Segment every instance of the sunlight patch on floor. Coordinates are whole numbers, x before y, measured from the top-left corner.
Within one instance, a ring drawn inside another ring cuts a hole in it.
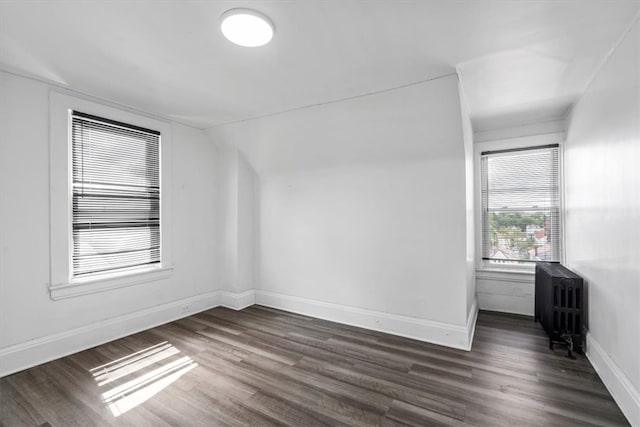
[[[90,370],[99,387],[115,382],[120,383],[101,394],[103,401],[108,405],[114,416],[119,416],[146,401],[167,387],[183,375],[196,367],[197,363],[187,356],[176,358],[181,352],[167,341],[155,345],[100,366],[94,368]],[[144,373],[140,371],[161,363],[161,366]]]

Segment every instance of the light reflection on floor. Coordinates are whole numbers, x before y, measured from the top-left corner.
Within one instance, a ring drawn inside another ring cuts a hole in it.
[[[108,405],[114,416],[118,417],[133,408],[148,400],[195,367],[197,363],[187,356],[176,357],[181,354],[179,350],[169,343],[166,341],[89,370],[100,388],[111,383],[118,382],[102,393],[102,399]],[[142,373],[140,371],[153,365],[160,365],[156,368]]]

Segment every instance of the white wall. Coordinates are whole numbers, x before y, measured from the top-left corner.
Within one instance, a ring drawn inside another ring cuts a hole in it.
[[[467,292],[467,313],[471,311],[473,304],[477,304],[476,291],[476,270],[475,219],[475,180],[474,135],[466,98],[460,83],[458,81],[458,88],[460,100],[462,126],[464,146],[465,164],[465,175],[466,231],[466,270]]]
[[[359,318],[352,323],[407,335],[420,333],[395,329],[391,324],[417,318],[423,328],[446,325],[433,335],[416,337],[464,347],[467,343],[453,343],[447,327],[453,325],[465,331],[470,307],[468,287],[467,241],[466,158],[456,75],[452,75],[420,85],[210,129],[213,140],[238,147],[260,176],[259,204],[258,301],[343,321],[351,315]]]
[[[236,148],[224,144],[220,144],[218,161],[216,167],[220,185],[218,204],[221,210],[220,217],[219,275],[222,287],[225,291],[236,293],[245,292],[255,288],[255,258],[257,227],[257,207],[256,194],[258,190],[257,175]]]
[[[531,316],[534,316],[535,288],[535,277],[533,272],[525,272],[519,271],[515,272],[493,271],[480,269],[476,273],[476,287],[478,306],[481,310],[493,311]]]
[[[95,339],[105,341],[150,326],[149,322],[161,323],[206,308],[215,302],[211,292],[219,289],[216,277],[216,205],[217,179],[215,174],[216,148],[203,131],[173,123],[173,258],[175,269],[170,279],[57,301],[51,300],[48,292],[49,276],[49,93],[51,87],[46,84],[0,72],[0,211],[0,354],[3,358],[0,374],[15,368],[14,357],[33,356],[36,363],[96,344]],[[51,345],[46,349],[29,347],[35,345]],[[117,319],[127,319],[121,325]],[[182,312],[184,305],[188,305],[186,312]]]
[[[241,154],[238,157],[238,186],[239,190],[238,197],[238,260],[237,293],[254,289],[256,285],[256,271],[255,267],[257,262],[255,254],[256,250],[256,241],[259,229],[257,224],[258,218],[258,202],[256,199],[259,186],[258,178],[252,168]]]
[[[269,178],[262,183],[261,204],[261,250],[260,289],[278,293],[388,313],[400,314],[455,324],[466,324],[466,282],[464,258],[464,196],[445,188],[431,189],[431,185],[443,179],[453,179],[452,170],[463,176],[463,164],[454,160],[446,160],[434,164],[426,161],[317,170]]]
[[[589,357],[632,424],[640,426],[640,163],[640,30],[637,18],[635,24],[604,65],[574,108],[570,117],[565,153],[566,199],[566,249],[568,266],[585,278],[588,291],[588,337],[587,344]]]
[[[219,207],[219,221],[218,270],[217,275],[222,288],[231,291],[236,288],[237,276],[237,264],[238,242],[237,236],[238,224],[238,151],[224,145],[219,145],[219,154],[215,167],[219,184],[218,198],[217,202]]]
[[[565,122],[564,117],[557,120],[554,120],[517,126],[487,130],[474,131],[474,142],[479,143],[524,137],[529,137],[538,135],[543,136],[549,134],[564,133],[565,129]]]

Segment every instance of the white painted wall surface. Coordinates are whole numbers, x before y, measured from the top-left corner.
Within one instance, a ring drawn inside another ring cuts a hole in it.
[[[474,142],[479,143],[524,137],[541,136],[551,134],[564,133],[565,129],[565,121],[563,117],[562,119],[548,121],[504,128],[485,130],[479,130],[474,132]]]
[[[217,276],[222,289],[232,291],[236,288],[237,276],[237,266],[238,240],[237,235],[238,223],[238,153],[236,149],[219,144],[218,156],[215,169],[219,185],[217,205],[219,214],[219,235],[219,243],[217,247],[218,267]]]
[[[535,273],[493,271],[481,270],[476,271],[476,290],[479,309],[531,316],[534,316],[535,288]]]
[[[256,259],[255,255],[256,247],[256,239],[259,231],[257,225],[257,206],[256,193],[258,190],[258,179],[252,168],[240,153],[238,157],[238,201],[238,252],[237,285],[236,292],[244,292],[255,288],[255,275]]]
[[[565,147],[567,265],[586,279],[588,299],[588,350],[596,368],[633,425],[640,425],[640,244],[640,120],[640,27],[636,18],[635,24],[605,63],[573,110],[569,122],[567,142]],[[618,375],[609,376],[606,371],[616,372],[617,367]],[[601,349],[600,354],[593,354],[594,349]],[[601,365],[600,360],[610,361]],[[625,378],[628,386],[623,388]]]
[[[452,324],[466,324],[466,287],[463,182],[458,182],[459,191],[455,192],[440,188],[434,189],[433,184],[445,180],[459,180],[463,178],[463,160],[422,161],[317,170],[269,178],[261,183],[261,250],[260,289],[282,294],[390,313],[429,319]],[[459,177],[450,176],[456,170]]]
[[[320,304],[339,305],[349,310],[369,310],[464,327],[467,323],[467,224],[465,150],[456,75],[452,75],[419,85],[209,129],[213,140],[237,146],[260,176],[259,209],[258,292],[265,302],[280,295]]]
[[[217,155],[216,148],[203,131],[173,123],[173,258],[175,269],[170,279],[57,301],[50,300],[48,288],[49,276],[49,85],[0,71],[0,347],[0,352],[39,339],[101,323],[188,299],[191,305],[188,313],[204,307],[198,303],[198,296],[205,296],[217,289],[215,249],[216,241],[216,200],[217,182],[214,167]],[[111,325],[114,334],[124,332]]]
[[[467,292],[467,312],[470,312],[474,303],[477,304],[476,295],[476,280],[475,276],[476,272],[475,217],[475,179],[474,136],[467,103],[463,90],[459,81],[458,87],[459,95],[464,146],[465,164],[465,174],[466,232],[466,270]]]
[[[222,143],[219,147],[219,158],[217,164],[210,166],[216,168],[220,186],[218,204],[220,210],[219,227],[220,243],[218,249],[219,267],[219,276],[222,289],[229,292],[244,292],[255,288],[255,244],[257,232],[256,223],[257,207],[256,194],[258,186],[257,178],[253,170],[236,148]]]

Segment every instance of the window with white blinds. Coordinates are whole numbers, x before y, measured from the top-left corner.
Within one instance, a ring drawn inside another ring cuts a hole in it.
[[[75,278],[118,271],[135,270],[142,267],[160,264],[160,132],[139,127],[79,112],[74,110],[71,115],[72,169],[72,273]]]
[[[482,244],[482,259],[497,263],[513,263],[543,261],[560,262],[560,219],[559,145],[508,150],[481,152]]]

